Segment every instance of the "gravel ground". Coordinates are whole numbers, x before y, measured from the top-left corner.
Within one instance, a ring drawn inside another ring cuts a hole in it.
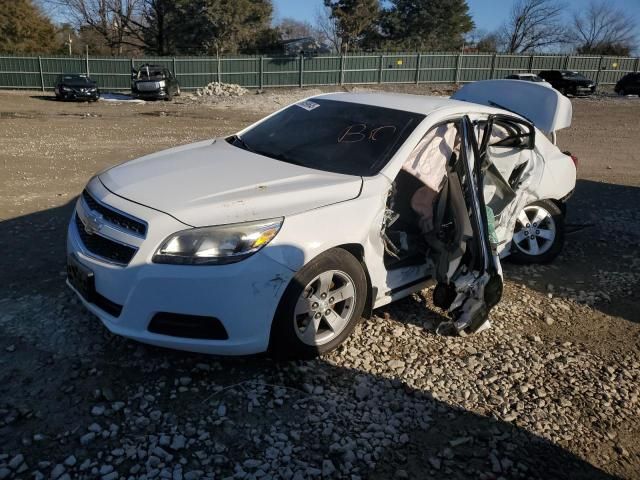
[[[258,95],[201,101],[184,96],[172,103],[116,104],[56,103],[38,93],[0,92],[0,271],[0,478],[67,479],[332,478],[507,478],[640,478],[640,303],[637,298],[640,275],[640,182],[639,125],[640,101],[636,98],[574,99],[574,127],[560,134],[560,144],[580,157],[579,181],[567,219],[573,231],[561,256],[552,265],[532,267],[505,264],[506,297],[492,312],[493,329],[469,338],[436,336],[435,326],[443,316],[430,302],[429,290],[377,311],[375,318],[360,324],[350,339],[338,350],[315,361],[278,363],[264,357],[228,359],[161,350],[110,335],[64,287],[64,235],[75,197],[94,171],[154,150],[228,133],[295,99],[314,94],[314,90],[274,90]],[[434,91],[407,86],[402,91]]]

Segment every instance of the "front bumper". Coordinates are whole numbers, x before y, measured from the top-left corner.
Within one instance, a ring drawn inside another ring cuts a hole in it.
[[[96,293],[122,308],[119,315],[115,316],[86,299],[67,281],[68,285],[79,297],[88,310],[95,314],[112,333],[157,346],[202,353],[228,355],[246,355],[267,351],[271,323],[282,294],[295,272],[261,252],[235,264],[215,266],[186,266],[153,264],[150,259],[161,241],[173,230],[185,229],[183,225],[167,215],[133,204],[111,194],[108,198],[109,205],[145,219],[149,224],[149,235],[141,243],[138,250],[127,267],[119,266],[94,257],[84,246],[74,220],[68,225],[67,254],[75,256],[78,261],[93,272]],[[226,340],[188,338],[149,332],[149,325],[154,315],[161,312],[218,318],[229,336]],[[80,198],[76,209],[82,216],[85,206]],[[154,222],[154,216],[162,215],[161,221]],[[142,214],[148,210],[146,219]]]
[[[586,96],[594,94],[596,90],[596,86],[595,85],[590,87],[584,86],[576,86],[574,89],[574,94],[577,96]]]
[[[156,99],[165,99],[168,95],[165,89],[153,91],[144,91],[132,90],[132,94],[135,98],[151,100]]]
[[[91,92],[87,93],[79,92],[60,92],[61,99],[70,100],[98,100],[100,96],[99,92]]]

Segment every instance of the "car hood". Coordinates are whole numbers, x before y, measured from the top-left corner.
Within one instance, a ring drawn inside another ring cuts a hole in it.
[[[91,83],[71,82],[64,82],[60,85],[67,87],[79,89],[80,88],[94,88],[96,87],[96,83]]]
[[[324,172],[290,164],[252,153],[229,144],[223,139],[200,142],[155,153],[114,167],[100,174],[99,178],[106,188],[117,195],[143,205],[162,211],[191,226],[206,226],[242,222],[291,215],[315,208],[356,198],[360,192],[362,184],[361,177]]]

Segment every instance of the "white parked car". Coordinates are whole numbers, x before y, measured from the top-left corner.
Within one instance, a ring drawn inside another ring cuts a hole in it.
[[[504,78],[508,79],[526,81],[538,83],[547,87],[552,88],[551,84],[536,74],[532,73],[517,73],[515,74],[511,74]]]
[[[349,335],[358,320],[376,308],[436,283],[433,302],[449,311],[453,326],[463,335],[487,327],[489,310],[499,301],[503,287],[499,258],[510,255],[521,261],[550,261],[562,247],[564,201],[575,188],[575,162],[546,137],[571,123],[571,102],[554,90],[526,82],[499,80],[471,83],[457,92],[452,99],[387,93],[338,93],[317,96],[284,108],[232,136],[169,149],[110,168],[93,177],[79,198],[68,231],[68,284],[113,333],[151,344],[190,351],[221,354],[250,354],[270,350],[280,356],[309,357],[336,347]]]

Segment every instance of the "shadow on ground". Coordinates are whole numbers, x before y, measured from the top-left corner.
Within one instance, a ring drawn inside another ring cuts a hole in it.
[[[560,256],[549,265],[533,266],[520,266],[504,262],[505,276],[511,280],[543,293],[574,298],[606,314],[623,318],[631,322],[640,323],[640,306],[636,294],[640,279],[640,188],[578,179],[574,195],[568,202],[566,223],[572,228],[577,228],[576,232],[567,235],[564,248]]]
[[[266,446],[262,438],[283,431],[295,447],[279,464],[282,469],[300,460],[320,468],[327,458],[337,470],[327,476],[346,477],[349,470],[368,478],[542,478],[604,479],[614,478],[563,448],[508,422],[464,410],[435,398],[430,391],[411,388],[398,379],[319,360],[294,363],[275,363],[267,358],[221,359],[143,346],[109,334],[95,318],[85,312],[65,287],[65,231],[75,200],[63,206],[0,222],[0,241],[6,254],[0,257],[3,282],[0,288],[0,311],[11,312],[15,304],[22,305],[21,313],[0,318],[0,452],[12,456],[21,451],[33,468],[40,461],[59,463],[72,453],[78,458],[112,458],[110,453],[127,442],[145,444],[164,432],[198,431],[196,442],[174,455],[185,458],[185,468],[208,470],[206,458],[219,458],[212,463],[225,474],[233,473],[235,463],[264,454]],[[90,443],[81,444],[78,437],[95,421],[116,426],[115,434],[99,435]],[[91,413],[94,404],[112,405],[117,399],[125,403],[120,411],[109,407],[98,417]],[[332,449],[332,445],[345,436],[354,441],[352,450]],[[116,468],[124,475],[139,460],[125,459]],[[157,417],[145,403],[163,413]],[[419,316],[421,307],[416,304],[414,315]]]

